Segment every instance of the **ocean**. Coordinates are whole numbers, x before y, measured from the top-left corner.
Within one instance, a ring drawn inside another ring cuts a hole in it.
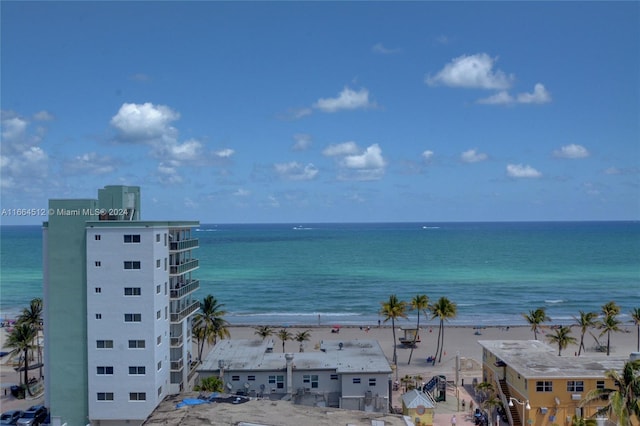
[[[416,294],[426,294],[433,302],[444,295],[457,305],[457,316],[447,323],[454,325],[513,325],[526,324],[521,314],[543,306],[554,324],[570,324],[580,310],[598,312],[604,303],[613,300],[622,307],[621,321],[629,321],[631,308],[640,307],[640,222],[576,222],[502,223],[369,223],[347,224],[241,224],[202,225],[194,232],[201,244],[195,255],[200,261],[198,299],[212,293],[228,312],[225,318],[232,324],[313,325],[374,325],[380,318],[380,303],[393,294],[408,302]],[[33,297],[42,296],[42,239],[40,226],[1,226],[0,231],[0,317],[14,317]],[[415,323],[415,312],[409,312],[408,325]],[[437,324],[437,319],[425,323]]]

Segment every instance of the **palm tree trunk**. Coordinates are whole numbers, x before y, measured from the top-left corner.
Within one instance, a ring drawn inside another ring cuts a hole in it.
[[[437,341],[437,345],[436,350],[434,356],[434,361],[438,356],[438,355],[440,348],[440,342],[441,338],[442,328],[441,323],[438,332]]]
[[[584,347],[584,333],[585,335],[584,331],[581,335],[581,338],[579,347],[578,356],[582,355],[581,354],[581,352]],[[586,352],[586,349],[585,350]]]
[[[608,331],[607,334],[607,356],[611,355],[610,354],[610,331]]]
[[[439,358],[438,362],[441,362],[444,344],[444,332],[443,321],[441,318],[441,322],[440,327],[442,331],[441,332],[441,337],[440,351]]]
[[[28,349],[25,348],[24,355],[24,382],[26,389],[27,392],[29,396],[33,396],[33,395],[29,387],[28,378],[28,369],[29,365],[28,358]]]
[[[420,313],[418,310],[417,326],[415,335],[413,340],[407,365],[411,365],[410,364],[412,357],[413,352],[418,335],[419,331],[419,323]]]
[[[395,328],[395,322],[393,317],[392,319],[392,325],[393,345],[393,362],[396,367],[397,365],[396,339]]]

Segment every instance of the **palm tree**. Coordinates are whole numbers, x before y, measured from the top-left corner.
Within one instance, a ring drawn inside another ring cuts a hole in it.
[[[534,339],[537,340],[537,332],[543,322],[552,320],[547,316],[544,307],[537,308],[539,309],[529,311],[529,314],[522,314],[525,320],[531,325],[531,329],[534,333]]]
[[[602,320],[598,324],[598,328],[602,330],[600,337],[607,333],[607,355],[611,354],[610,353],[610,332],[617,332],[621,331],[619,325],[622,323],[615,317],[620,313],[621,309],[614,301],[610,301],[602,306],[601,309],[603,316]]]
[[[284,329],[279,330],[277,334],[278,338],[282,341],[283,354],[285,351],[285,342],[289,340],[292,340],[293,336],[289,331],[283,328]]]
[[[26,323],[33,327],[36,331],[34,338],[35,346],[38,352],[38,363],[42,364],[42,351],[38,340],[43,327],[43,322],[42,318],[43,310],[43,302],[41,298],[35,298],[31,300],[28,308],[24,308],[21,314],[17,319],[17,323]],[[40,376],[42,376],[42,366],[40,369]]]
[[[476,385],[475,387],[475,391],[479,394],[481,398],[481,402],[488,399],[493,398],[495,395],[495,389],[492,383],[488,382],[484,381],[486,382],[481,382]]]
[[[401,318],[407,318],[406,310],[407,306],[406,302],[399,300],[395,294],[391,294],[387,302],[381,302],[382,308],[381,306],[380,314],[384,316],[384,322],[390,320],[392,321],[393,343],[393,364],[397,365],[396,339],[395,328],[395,320]]]
[[[263,341],[266,337],[272,336],[271,335],[273,334],[273,330],[270,326],[266,325],[262,325],[254,328],[255,330],[255,334],[261,337]]]
[[[300,346],[299,350],[300,352],[304,352],[303,345],[304,342],[309,340],[310,338],[310,330],[304,330],[306,331],[301,331],[296,334],[294,338],[295,341],[299,342]]]
[[[230,337],[230,333],[228,327],[228,322],[222,317],[228,313],[221,308],[225,305],[219,303],[213,295],[207,295],[201,304],[200,311],[194,316],[193,325],[193,329],[196,334],[202,336],[201,345],[199,349],[199,356],[203,353],[204,342],[215,345],[218,338],[224,339],[226,337]]]
[[[576,321],[576,326],[580,327],[581,333],[578,355],[581,355],[581,351],[584,349],[586,353],[586,349],[584,343],[584,337],[587,331],[591,328],[596,326],[597,313],[593,312],[589,312],[579,311],[580,315],[580,318],[573,316]]]
[[[426,311],[429,305],[429,299],[427,295],[424,294],[420,295],[420,294],[413,297],[410,303],[410,310],[417,310],[417,316],[416,333],[414,337],[413,345],[412,343],[408,361],[408,365],[410,365],[414,348],[415,347],[415,343],[420,331],[419,325],[420,323],[420,316],[423,311],[426,318]]]
[[[562,326],[556,329],[554,334],[548,335],[547,337],[550,343],[556,343],[558,346],[558,356],[561,356],[561,351],[566,348],[570,344],[574,344],[578,341],[574,337],[570,336],[571,332],[570,327],[566,326]]]
[[[630,313],[631,315],[633,324],[637,327],[637,351],[640,352],[640,308],[633,308]]]
[[[575,414],[572,418],[571,422],[571,426],[597,426],[597,421],[594,419],[586,419],[582,417],[578,418]]]
[[[438,362],[441,362],[444,345],[444,321],[448,321],[450,318],[454,318],[457,314],[457,305],[445,297],[441,297],[436,303],[430,306],[430,310],[432,315],[431,319],[439,318],[439,326],[438,341],[436,355],[437,357],[439,352],[439,357]]]
[[[635,415],[637,419],[640,419],[640,398],[637,397],[640,390],[640,360],[626,361],[623,367],[622,374],[615,370],[610,370],[605,373],[605,377],[611,380],[614,384],[615,388],[604,388],[591,390],[580,403],[581,407],[594,401],[600,407],[606,400],[608,404],[597,411],[595,415],[614,414],[617,418],[618,424],[622,426],[628,426],[632,425],[631,418]]]
[[[33,341],[37,334],[37,329],[31,325],[23,322],[16,325],[10,334],[9,334],[4,346],[13,349],[11,355],[21,353],[21,357],[24,361],[24,384],[30,396],[32,395],[28,385],[29,355],[29,351],[33,351],[34,347]]]
[[[610,355],[610,336],[611,332],[619,332],[623,330],[618,326],[622,323],[613,315],[608,315],[603,318],[598,324],[598,328],[602,330],[599,336],[607,335],[607,356]]]

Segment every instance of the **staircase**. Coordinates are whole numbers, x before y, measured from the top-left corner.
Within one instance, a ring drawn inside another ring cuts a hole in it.
[[[505,408],[509,410],[512,421],[512,426],[523,426],[522,421],[520,414],[519,407],[516,403],[511,406],[507,405]],[[502,393],[505,397],[507,404],[510,400],[511,396],[507,385],[505,380],[499,380],[499,383]]]

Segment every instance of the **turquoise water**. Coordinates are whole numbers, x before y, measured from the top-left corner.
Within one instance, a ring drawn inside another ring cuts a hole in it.
[[[640,222],[580,222],[576,223],[462,223],[215,225],[204,225],[195,233],[201,242],[197,254],[201,265],[198,275],[202,283],[197,298],[213,293],[229,312],[227,319],[232,323],[317,324],[319,314],[322,323],[360,324],[377,322],[380,303],[393,293],[405,301],[417,294],[427,294],[433,301],[444,295],[458,305],[458,315],[450,324],[523,324],[522,314],[543,305],[554,322],[570,323],[579,310],[598,310],[603,303],[612,299],[622,306],[623,320],[631,309],[640,306]],[[32,297],[41,295],[41,227],[6,227],[1,228],[1,313],[8,314],[27,304]]]

